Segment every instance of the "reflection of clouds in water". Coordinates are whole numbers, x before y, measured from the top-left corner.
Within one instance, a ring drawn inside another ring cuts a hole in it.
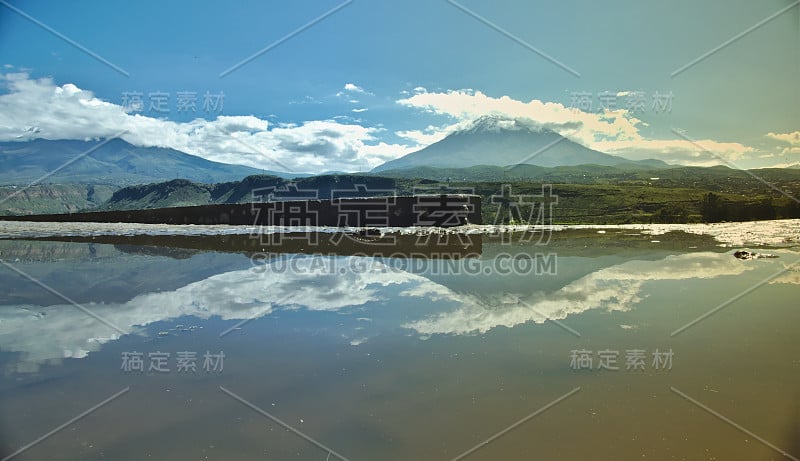
[[[262,267],[265,271],[243,270],[219,274],[172,291],[143,294],[123,304],[85,304],[87,308],[131,334],[141,333],[142,326],[184,316],[193,316],[204,319],[214,316],[227,320],[258,318],[280,309],[306,309],[316,311],[333,311],[383,300],[389,285],[399,286],[401,296],[419,299],[425,303],[441,302],[456,306],[455,310],[401,325],[423,335],[440,333],[463,334],[486,331],[497,326],[512,326],[531,321],[541,323],[548,319],[559,319],[591,309],[626,310],[639,301],[641,284],[649,280],[703,278],[740,274],[753,266],[734,260],[727,254],[699,253],[668,257],[659,261],[632,261],[597,271],[575,281],[552,294],[540,293],[520,297],[505,293],[482,294],[457,292],[419,275],[395,270],[378,261],[365,258],[304,256],[294,258],[295,266],[290,269],[271,263]],[[117,333],[69,304],[44,307],[0,306],[0,350],[21,352],[19,371],[35,370],[38,364],[57,361],[66,357],[83,358],[90,352],[99,350],[104,343],[118,338]],[[355,347],[371,337],[362,329],[376,329],[371,318],[383,317],[384,311],[373,311],[368,318],[356,318],[359,326],[347,340]],[[330,269],[343,267],[354,269],[341,271]]]
[[[796,266],[790,269],[785,273],[769,281],[770,284],[793,284],[800,285],[800,267]]]
[[[792,256],[786,261],[782,261],[781,264],[783,269],[787,269],[786,272],[768,282],[771,284],[793,284],[800,285],[800,252],[788,252]]]
[[[204,319],[217,315],[226,321],[262,317],[279,308],[290,309],[303,308],[318,311],[334,311],[350,306],[358,306],[381,299],[381,288],[393,284],[430,282],[425,278],[408,273],[392,271],[377,261],[364,270],[328,271],[330,267],[358,267],[350,261],[355,258],[339,258],[336,264],[319,265],[320,256],[304,256],[294,259],[294,270],[276,269],[270,265],[259,267],[265,271],[245,270],[222,273],[185,286],[173,291],[142,294],[123,304],[83,304],[86,308],[119,327],[128,334],[142,332],[140,326],[184,316],[194,316]],[[99,350],[104,343],[119,338],[118,333],[71,305],[44,306],[0,306],[0,350],[21,352],[19,371],[35,371],[37,364],[57,361],[66,357],[83,358],[90,352]]]
[[[643,282],[655,280],[674,280],[715,277],[740,274],[753,267],[731,259],[731,255],[711,253],[673,255],[658,261],[630,261],[591,273],[552,293],[539,293],[515,299],[510,296],[479,297],[455,293],[455,298],[461,305],[458,309],[404,325],[424,335],[437,334],[459,334],[482,333],[499,326],[511,327],[528,322],[542,323],[547,320],[557,320],[592,309],[604,309],[610,311],[626,311],[641,300],[640,291]],[[433,298],[447,298],[444,287],[433,288],[426,293],[427,285],[403,292],[406,296],[429,296]]]

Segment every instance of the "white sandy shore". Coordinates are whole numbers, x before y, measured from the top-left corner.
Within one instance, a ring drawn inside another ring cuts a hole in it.
[[[112,223],[65,223],[0,221],[0,239],[116,235],[241,235],[283,232],[356,232],[359,228],[307,227],[276,227],[209,225],[179,225]],[[655,236],[674,231],[710,236],[725,246],[769,246],[790,247],[800,245],[800,219],[704,224],[638,224],[616,225],[564,225],[540,226],[535,229],[551,229],[555,231],[584,230],[588,229],[605,230],[627,230]],[[462,232],[470,234],[493,234],[527,230],[528,226],[471,225],[448,229],[425,227],[381,228],[380,233],[420,234],[450,232]]]
[[[551,227],[556,231],[588,229],[605,230],[627,230],[639,232],[648,235],[660,235],[670,232],[676,231],[700,235],[709,235],[725,246],[795,246],[800,244],[800,219],[791,219],[787,220],[778,220],[743,222],[730,222],[706,224],[636,224],[614,225],[556,225]],[[497,226],[476,226],[482,232],[497,232]],[[516,230],[526,230],[526,226],[501,226],[501,231]]]

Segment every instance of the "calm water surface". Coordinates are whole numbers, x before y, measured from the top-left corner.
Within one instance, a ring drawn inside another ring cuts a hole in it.
[[[35,442],[12,459],[319,460],[584,459],[790,459],[800,457],[800,361],[797,328],[800,324],[798,250],[770,249],[778,258],[741,261],[709,239],[679,234],[655,237],[610,232],[602,235],[561,236],[545,246],[484,237],[479,257],[448,261],[286,253],[252,258],[252,253],[200,248],[76,242],[0,241],[0,368],[0,458]],[[133,353],[142,353],[143,371],[125,369]],[[531,267],[507,265],[515,255],[530,255]],[[179,353],[185,352],[196,369],[179,369]],[[158,353],[170,353],[159,372]]]

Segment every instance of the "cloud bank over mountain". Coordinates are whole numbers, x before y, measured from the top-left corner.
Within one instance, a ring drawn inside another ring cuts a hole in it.
[[[215,161],[296,173],[362,169],[375,166],[413,150],[416,146],[388,144],[377,139],[380,129],[330,120],[314,120],[296,124],[274,124],[254,116],[218,116],[213,120],[197,119],[187,122],[179,122],[129,113],[125,107],[99,99],[93,93],[70,83],[59,85],[49,78],[31,79],[25,72],[1,75],[0,81],[9,91],[0,96],[0,141],[23,141],[37,138],[52,139],[91,139],[117,136],[132,144],[143,147],[168,147]]]
[[[423,88],[418,88],[414,94],[397,102],[402,105],[449,117],[456,122],[447,125],[400,133],[404,137],[419,142],[441,140],[450,132],[464,128],[469,122],[488,115],[499,115],[514,119],[528,120],[532,128],[552,130],[591,149],[636,160],[655,158],[671,163],[703,166],[719,164],[721,159],[735,161],[754,151],[752,147],[733,142],[720,142],[708,139],[688,140],[679,138],[673,139],[648,139],[640,131],[648,125],[626,109],[608,110],[596,113],[586,112],[560,104],[533,99],[527,102],[516,100],[507,96],[491,97],[479,91],[467,90],[440,92],[429,92]]]
[[[382,123],[370,123],[344,116],[290,123],[276,123],[251,115],[219,115],[212,120],[200,118],[189,121],[177,121],[134,113],[124,106],[103,100],[90,91],[69,83],[58,84],[51,78],[33,78],[26,72],[0,74],[0,141],[24,141],[34,139],[97,139],[117,136],[134,145],[144,147],[168,147],[215,161],[293,173],[317,173],[325,171],[364,171],[425,147],[456,131],[467,129],[480,117],[498,115],[538,128],[550,129],[591,149],[636,160],[654,158],[671,163],[702,166],[763,158],[764,166],[790,164],[800,161],[799,133],[766,133],[758,149],[744,144],[707,139],[687,140],[676,134],[672,139],[655,139],[644,134],[649,125],[625,109],[600,112],[585,112],[556,103],[538,100],[522,101],[506,96],[494,97],[475,90],[452,90],[435,92],[419,87],[390,102],[391,110],[404,111],[411,120],[426,120],[424,128],[391,131]],[[345,83],[338,94],[348,98],[375,94],[354,83]],[[366,105],[347,109],[346,113],[364,115],[371,108]]]

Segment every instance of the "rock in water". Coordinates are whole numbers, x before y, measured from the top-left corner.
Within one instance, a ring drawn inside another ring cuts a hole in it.
[[[779,256],[772,254],[763,254],[749,251],[745,250],[740,250],[733,253],[733,256],[738,259],[745,260],[757,259],[766,258],[776,258]]]

